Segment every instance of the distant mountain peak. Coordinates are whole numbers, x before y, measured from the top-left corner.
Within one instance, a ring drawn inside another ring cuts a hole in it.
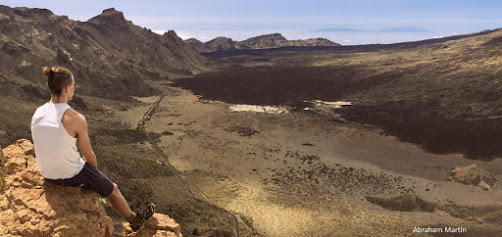
[[[115,8],[108,8],[110,9],[106,9],[99,15],[95,17],[107,18],[111,18],[119,20],[125,21],[125,18],[123,13],[119,11],[115,10]]]
[[[253,37],[246,40],[244,41],[250,41],[260,39],[268,39],[283,40],[287,40],[282,34],[278,33],[269,33],[271,34],[258,35],[260,36]]]
[[[206,45],[211,46],[209,47],[214,48],[217,50],[230,50],[235,48],[235,42],[230,38],[220,36],[214,39],[207,42]]]
[[[265,34],[260,36],[263,37],[271,37],[269,36],[278,37],[283,37],[281,33],[269,33],[271,34]],[[259,35],[258,37],[260,37]]]
[[[178,36],[174,30],[168,30],[168,31],[164,33],[164,35],[174,37],[178,37]]]
[[[122,12],[118,11],[114,8],[112,8],[114,7],[103,10],[102,15],[105,14],[113,14],[118,13],[122,14]]]
[[[218,37],[217,37],[207,42],[207,44],[213,44],[217,43],[215,44],[228,43],[233,43],[232,39],[227,37],[220,36]]]
[[[173,30],[169,30],[163,34],[163,37],[166,37],[171,40],[176,41],[182,41],[178,36],[176,32]]]
[[[187,42],[198,42],[203,43],[203,42],[195,38],[191,38],[184,40]]]
[[[215,38],[211,41],[218,40],[230,40],[232,39],[227,37],[221,36]]]
[[[125,18],[123,13],[114,9],[115,8],[108,8],[110,9],[105,9],[101,14],[93,18],[91,18],[88,22],[100,25],[108,25],[121,28],[123,27],[127,27],[128,22]]]
[[[49,17],[53,15],[53,12],[47,9],[33,8],[20,7],[16,8],[12,8],[12,9],[6,6],[0,5],[0,13],[5,13],[12,12],[21,17],[27,18],[34,17],[42,17],[44,18]]]
[[[262,49],[284,47],[297,47],[328,46],[328,47],[340,45],[324,38],[309,39],[303,40],[287,40],[281,33],[271,33],[253,37],[243,41],[234,41],[230,38],[220,36],[204,43],[198,40],[193,38],[184,41],[191,46],[195,51],[204,53],[211,52],[228,50],[247,49]]]

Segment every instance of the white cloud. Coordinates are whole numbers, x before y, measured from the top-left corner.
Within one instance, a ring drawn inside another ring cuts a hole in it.
[[[194,38],[192,36],[182,33],[176,32],[178,36],[184,40],[191,38]]]
[[[168,31],[166,30],[153,30],[151,31],[160,35],[162,35],[166,32]]]

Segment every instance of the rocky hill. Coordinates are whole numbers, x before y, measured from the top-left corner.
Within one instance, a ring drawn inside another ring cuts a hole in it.
[[[290,43],[285,37],[278,33],[274,33],[272,34],[268,34],[250,38],[246,40],[241,42],[243,48],[259,49],[264,48],[272,48],[279,47],[290,46]]]
[[[115,230],[112,218],[106,215],[103,205],[99,198],[97,193],[77,187],[68,187],[52,185],[44,182],[36,168],[33,144],[27,140],[19,140],[12,145],[4,149],[5,159],[6,181],[9,188],[0,195],[0,236],[109,236],[113,235],[132,236],[181,236],[180,227],[174,220],[163,214],[155,214],[140,231],[133,233],[126,223],[122,223],[122,230]]]
[[[131,95],[144,96],[159,93],[156,89],[152,88],[147,82],[151,80],[163,80],[175,77],[191,75],[205,70],[211,67],[210,63],[197,53],[172,31],[159,35],[148,29],[137,26],[125,19],[123,13],[112,8],[103,11],[103,13],[85,22],[74,21],[65,16],[54,15],[51,11],[43,9],[11,8],[4,6],[0,6],[0,60],[2,64],[0,71],[0,92],[4,95],[15,95],[26,92],[39,97],[45,90],[45,81],[42,77],[41,70],[42,66],[60,65],[67,67],[74,72],[77,83],[79,94],[88,95],[99,95],[107,98],[122,99]]]
[[[340,44],[336,43],[333,42],[325,38],[310,38],[312,39],[300,40],[293,40],[289,41],[289,44],[292,46],[340,46]]]
[[[184,42],[190,46],[194,51],[199,52],[210,52],[211,50],[209,46],[204,43],[200,41],[195,38],[191,38],[184,41]]]
[[[279,33],[273,33],[254,37],[253,37],[243,41],[233,41],[232,39],[224,37],[218,37],[205,43],[193,38],[185,40],[186,43],[192,47],[192,49],[198,52],[205,53],[221,51],[245,49],[263,49],[284,47],[288,47],[292,46],[296,47],[321,46],[337,46],[341,45],[324,38],[320,38],[301,40],[288,40]]]
[[[233,49],[240,48],[240,45],[236,42],[229,38],[223,37],[218,37],[214,39],[207,42],[206,45],[207,45],[209,49],[216,51],[232,50]]]

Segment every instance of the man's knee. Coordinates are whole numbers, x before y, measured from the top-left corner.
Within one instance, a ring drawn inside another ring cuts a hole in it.
[[[113,189],[109,196],[112,197],[113,197],[119,194],[119,192],[118,185],[115,183],[113,183]]]

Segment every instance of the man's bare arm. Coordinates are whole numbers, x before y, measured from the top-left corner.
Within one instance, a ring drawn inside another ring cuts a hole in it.
[[[93,151],[88,134],[88,128],[87,123],[84,116],[80,113],[76,112],[74,119],[75,123],[75,128],[77,139],[77,144],[80,151],[83,157],[88,164],[96,168],[97,168],[97,160],[94,152]]]

